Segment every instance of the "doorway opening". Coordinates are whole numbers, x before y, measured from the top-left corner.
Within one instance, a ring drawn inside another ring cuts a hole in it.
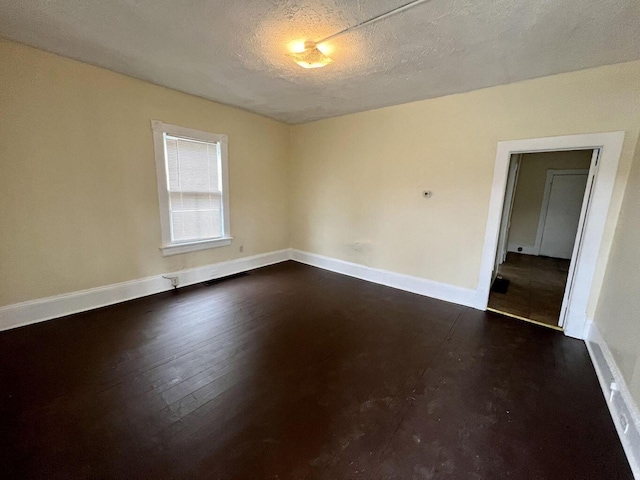
[[[592,193],[600,149],[580,149],[512,154],[510,158],[490,293],[487,309],[555,329],[562,330],[568,295],[571,289],[577,255],[581,242],[587,210]]]
[[[605,229],[613,196],[625,136],[625,132],[594,133],[503,141],[498,141],[491,193],[475,306],[486,311],[496,263],[497,249],[511,157],[515,154],[572,150],[595,150],[599,152],[596,166],[590,169],[588,183],[591,187],[591,196],[585,210],[586,218],[581,221],[579,249],[574,249],[568,284],[565,293],[559,326],[563,328],[565,335],[580,339],[587,338],[590,323],[602,286],[604,267],[612,239],[605,236]]]

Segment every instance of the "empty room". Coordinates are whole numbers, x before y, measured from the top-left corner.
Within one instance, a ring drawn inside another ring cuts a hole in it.
[[[640,479],[640,3],[636,0],[475,0],[311,0],[303,1],[135,0],[0,0],[0,460],[4,478],[417,479]]]

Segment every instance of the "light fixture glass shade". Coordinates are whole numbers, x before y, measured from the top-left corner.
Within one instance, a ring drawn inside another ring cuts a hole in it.
[[[289,54],[299,66],[307,69],[323,67],[332,62],[333,60],[319,49],[315,42],[307,41],[304,45],[304,50],[299,52],[293,52]]]

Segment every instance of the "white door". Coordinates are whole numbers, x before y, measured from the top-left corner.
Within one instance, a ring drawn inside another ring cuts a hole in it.
[[[571,259],[579,221],[588,176],[588,172],[571,174],[556,174],[552,176],[548,205],[542,236],[540,251],[540,255],[558,258]]]
[[[498,248],[494,267],[493,280],[497,274],[498,268],[506,259],[508,239],[508,235],[511,222],[511,215],[518,177],[521,159],[521,155],[514,155],[511,160],[508,175],[502,216],[498,242]]]

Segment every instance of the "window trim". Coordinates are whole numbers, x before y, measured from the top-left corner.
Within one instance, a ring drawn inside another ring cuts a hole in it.
[[[211,133],[169,124],[156,120],[152,120],[151,125],[153,133],[157,183],[162,239],[162,243],[159,248],[164,256],[173,255],[223,246],[230,245],[233,238],[230,233],[228,159],[228,139],[227,135]],[[170,213],[166,165],[166,154],[164,140],[164,134],[200,141],[219,144],[222,185],[222,237],[217,238],[193,240],[182,242],[174,242],[171,238]]]

